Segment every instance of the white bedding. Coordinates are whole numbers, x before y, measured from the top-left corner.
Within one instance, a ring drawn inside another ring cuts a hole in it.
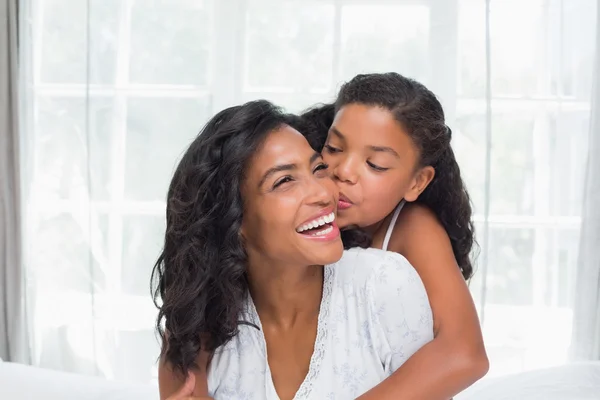
[[[600,362],[589,362],[587,363],[574,363],[563,366],[526,372],[498,378],[485,379],[455,398],[459,400],[584,400],[600,400]]]
[[[158,390],[153,385],[148,385],[110,381],[100,378],[74,374],[0,361],[0,400],[32,400],[36,399],[51,400],[158,400]]]
[[[23,400],[39,399],[50,400],[102,400],[106,399],[123,400],[154,400],[158,398],[158,390],[151,386],[111,382],[98,378],[89,377],[9,363],[0,363],[0,399]],[[600,362],[572,364],[559,367],[533,371],[497,378],[485,379],[457,397],[457,400],[600,400]]]

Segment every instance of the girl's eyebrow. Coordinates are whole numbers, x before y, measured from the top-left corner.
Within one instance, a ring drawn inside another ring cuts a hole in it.
[[[398,154],[395,150],[390,147],[384,146],[368,146],[369,148],[370,149],[377,152],[385,152],[391,154],[397,158],[400,158]]]

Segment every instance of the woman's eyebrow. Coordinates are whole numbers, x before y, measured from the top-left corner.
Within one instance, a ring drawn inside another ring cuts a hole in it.
[[[293,164],[283,164],[275,166],[267,170],[259,182],[258,187],[261,187],[268,178],[274,174],[278,172],[286,171],[290,171],[294,170],[298,168],[297,164],[291,163]],[[318,159],[322,157],[320,153],[314,152],[311,157],[309,162],[312,164]]]
[[[259,182],[258,186],[261,187],[268,178],[274,174],[278,172],[285,171],[289,171],[297,169],[297,165],[295,164],[281,164],[283,165],[278,165],[271,168],[267,170]]]
[[[318,159],[322,158],[321,154],[317,152],[315,152],[311,157],[309,163],[312,164]]]

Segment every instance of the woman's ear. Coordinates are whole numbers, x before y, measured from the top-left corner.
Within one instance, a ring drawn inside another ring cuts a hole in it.
[[[435,169],[431,166],[427,166],[422,168],[417,172],[413,181],[412,185],[403,198],[407,201],[410,202],[416,201],[420,194],[424,191],[434,178],[435,174]]]

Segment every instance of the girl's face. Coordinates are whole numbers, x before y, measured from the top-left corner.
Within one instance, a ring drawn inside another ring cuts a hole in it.
[[[341,228],[355,226],[366,228],[374,226],[386,218],[403,199],[413,202],[433,178],[434,171],[432,167],[419,168],[419,151],[401,124],[396,121],[391,113],[383,108],[358,104],[350,104],[341,108],[337,113],[331,127],[322,153],[325,161],[329,166],[340,193],[338,205],[338,223]]]

